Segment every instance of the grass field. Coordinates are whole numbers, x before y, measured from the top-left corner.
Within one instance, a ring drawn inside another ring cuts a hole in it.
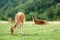
[[[20,34],[19,31],[20,33],[19,28],[16,28],[16,29],[13,36],[10,34],[10,29],[13,24],[8,23],[4,23],[0,22],[0,40],[60,40],[60,24],[55,22],[54,23],[50,23],[46,25],[35,25],[35,24],[31,22],[32,23],[29,22],[25,23],[24,26],[24,34]]]

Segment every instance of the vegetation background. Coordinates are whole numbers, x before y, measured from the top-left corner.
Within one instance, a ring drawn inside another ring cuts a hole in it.
[[[0,21],[0,40],[60,40],[60,20],[59,22],[60,18],[60,0],[0,0],[0,20],[4,20],[5,21]],[[11,23],[6,22],[10,16],[11,18],[12,16],[13,20],[17,12],[21,12],[21,11],[25,13],[26,17],[26,19],[28,22],[25,22],[23,32],[24,30],[24,34],[22,34],[24,35],[20,34],[20,32],[19,28],[16,28],[16,32],[15,30],[13,37],[10,32],[10,28],[12,27],[14,23],[11,24]],[[37,25],[32,22],[29,22],[30,21],[32,20],[31,16],[33,15],[38,19],[47,20],[52,22],[48,22],[50,23],[46,25]],[[58,22],[57,23],[57,21],[58,21]]]
[[[25,13],[26,15],[26,20],[30,21],[31,20],[32,20],[31,16],[33,15],[36,16],[37,19],[49,20],[50,21],[56,20],[60,20],[60,0],[0,0],[0,20],[8,20],[9,17],[12,17],[14,20],[15,15],[17,12],[21,12],[21,11]]]

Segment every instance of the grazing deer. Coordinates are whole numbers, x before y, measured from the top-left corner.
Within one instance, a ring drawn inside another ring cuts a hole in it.
[[[19,26],[17,25],[19,25],[21,29],[20,30],[22,34],[23,32],[23,24],[25,20],[25,14],[22,12],[18,12],[15,17],[15,26],[14,24],[11,28],[11,34],[13,35],[15,28]]]
[[[34,17],[36,16],[32,16],[32,18],[35,24],[40,24],[38,25],[43,24],[47,24],[47,21],[45,20],[38,20]]]

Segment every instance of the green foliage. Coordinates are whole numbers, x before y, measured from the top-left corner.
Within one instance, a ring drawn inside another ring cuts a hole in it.
[[[60,19],[59,15],[60,17],[60,11],[59,13],[60,9],[60,5],[59,2],[56,6],[52,6],[48,11],[47,13],[49,20],[59,20]]]
[[[27,18],[25,19],[30,20],[31,20],[31,16],[34,15],[35,15],[37,19],[41,19],[50,20],[60,20],[60,16],[59,18],[60,14],[60,0],[0,0],[0,20],[8,20],[9,17],[12,17],[14,19],[15,16],[17,12],[21,12],[21,11],[25,13]]]

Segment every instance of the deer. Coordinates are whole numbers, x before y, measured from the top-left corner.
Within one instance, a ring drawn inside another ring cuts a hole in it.
[[[13,23],[14,21],[10,16],[8,20],[9,23]]]
[[[36,24],[42,25],[43,24],[47,24],[47,21],[45,20],[38,20],[34,17],[36,16],[32,16],[33,22]]]
[[[14,31],[16,28],[16,27],[20,26],[20,30],[22,34],[23,32],[23,25],[25,21],[25,14],[22,12],[18,12],[15,16],[15,22],[13,26],[12,26],[10,30],[11,30],[11,34],[13,35]]]

